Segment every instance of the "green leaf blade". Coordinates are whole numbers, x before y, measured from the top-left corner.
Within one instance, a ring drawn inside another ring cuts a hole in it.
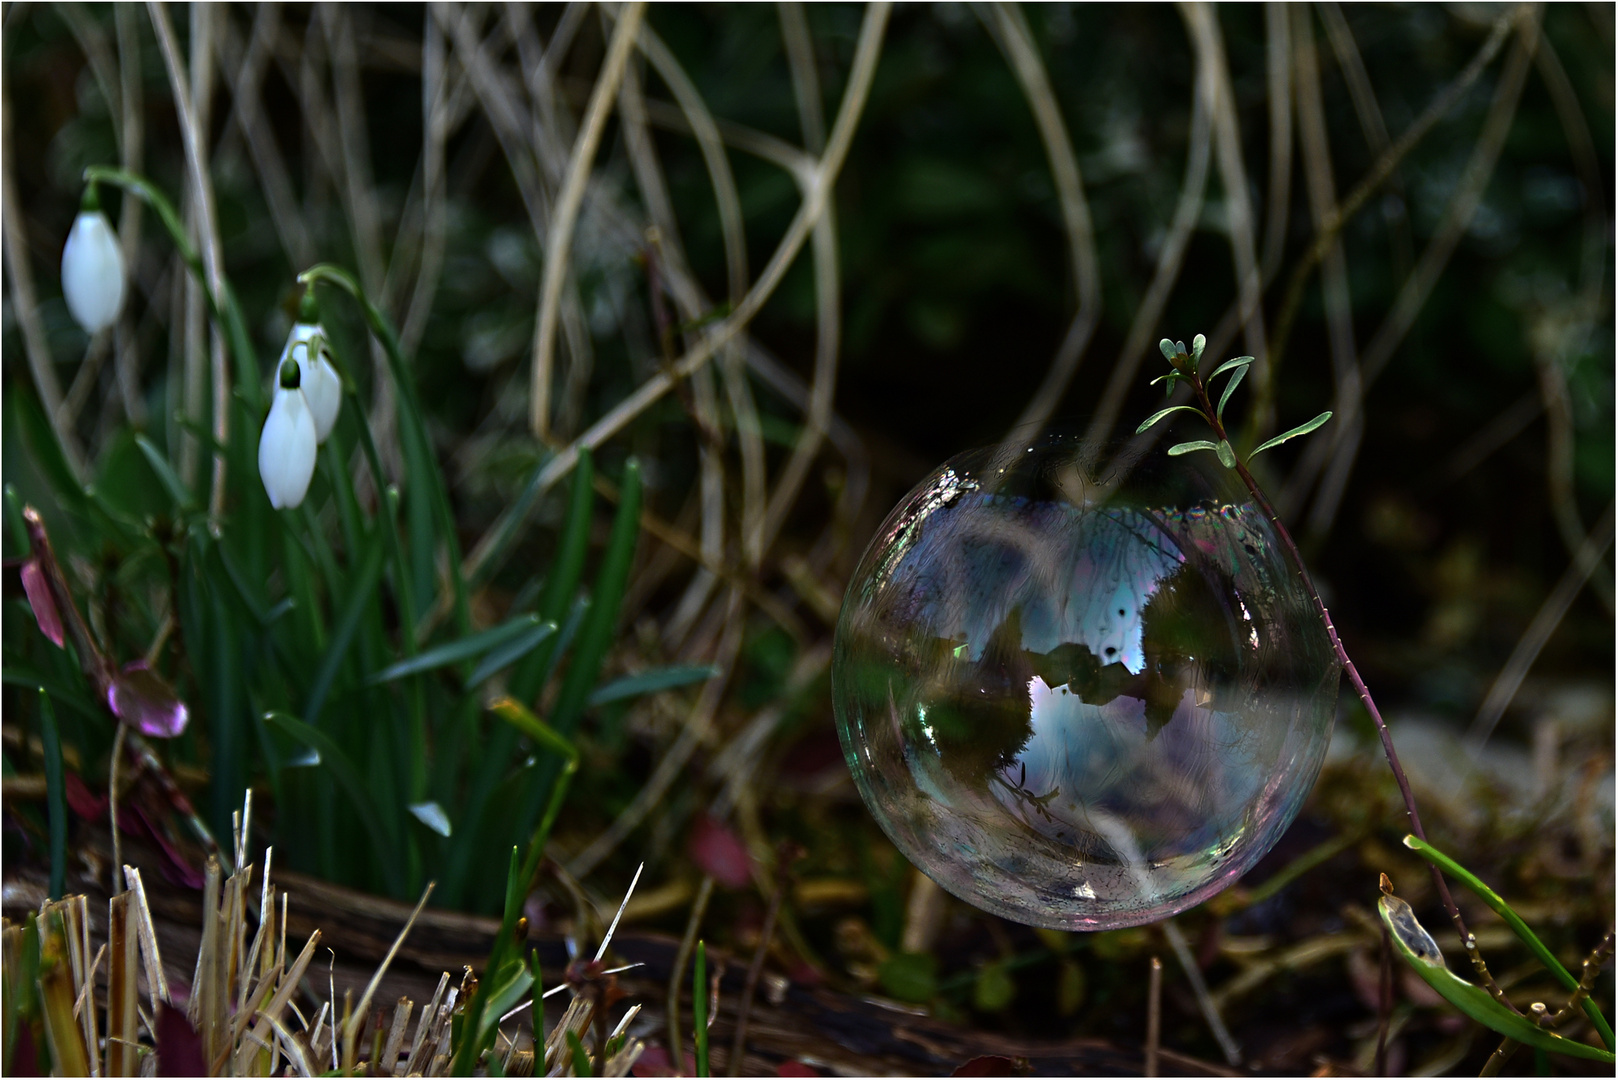
[[[653,669],[620,678],[596,689],[586,702],[593,707],[661,691],[690,685],[708,680],[718,674],[718,669],[711,666],[688,666],[677,665]]]
[[[143,434],[137,434],[135,438],[136,445],[176,504],[182,510],[191,510],[195,504],[194,497],[168,461],[165,455]]]
[[[507,643],[491,649],[469,677],[466,684],[469,689],[480,685],[494,674],[516,662],[552,637],[557,632],[557,625],[554,621],[539,622],[529,630]]]
[[[432,801],[410,804],[407,808],[414,817],[433,832],[446,839],[452,836],[452,825],[447,814],[439,803]]]
[[[1162,409],[1148,417],[1136,430],[1136,434],[1144,433],[1164,418],[1175,412],[1184,411],[1195,413],[1200,416],[1202,412],[1197,408],[1190,405],[1176,405]]]
[[[1210,440],[1197,440],[1173,445],[1165,452],[1171,457],[1178,456],[1197,451],[1213,451],[1217,452],[1218,444]]]
[[[1541,1028],[1528,1018],[1506,1008],[1481,987],[1460,978],[1448,969],[1431,938],[1415,919],[1407,904],[1395,897],[1383,896],[1378,901],[1379,913],[1397,952],[1435,991],[1458,1010],[1497,1033],[1531,1046],[1589,1060],[1612,1063],[1616,1060],[1611,1052],[1568,1039]]]
[[[494,702],[490,707],[491,711],[528,737],[538,745],[546,747],[562,756],[566,760],[576,764],[579,759],[579,752],[569,739],[538,718],[531,710],[513,698],[507,697]]]
[[[298,718],[282,711],[270,711],[263,719],[319,753],[319,767],[329,769],[356,807],[362,823],[380,849],[385,852],[393,850],[392,838],[384,825],[353,761],[328,734]],[[383,866],[391,868],[397,864],[394,859],[383,857]],[[390,877],[396,876],[396,871],[390,870]],[[395,880],[392,887],[397,888],[400,883]]]
[[[1282,444],[1294,438],[1312,432],[1330,420],[1333,414],[1329,409],[1311,420],[1265,442],[1253,450],[1249,456],[1249,460],[1258,454]]]
[[[1226,372],[1235,368],[1244,368],[1254,363],[1254,356],[1241,356],[1226,361],[1219,365],[1209,376],[1209,381]]]
[[[50,697],[42,687],[38,693],[40,708],[43,767],[46,775],[50,863],[49,895],[52,900],[59,900],[65,895],[65,873],[67,862],[67,813],[63,759],[59,730]]]
[[[545,625],[537,615],[518,616],[499,626],[425,650],[414,656],[393,664],[370,677],[368,683],[375,684],[390,682],[409,676],[471,660],[520,638]]]
[[[642,489],[639,463],[631,457],[625,467],[620,504],[614,520],[603,561],[592,595],[591,607],[579,632],[572,660],[563,681],[552,717],[552,724],[564,735],[570,735],[577,724],[599,675],[614,633],[638,538]]]
[[[1222,420],[1224,410],[1235,390],[1249,370],[1249,366],[1245,364],[1238,368],[1228,383],[1220,398],[1216,411],[1216,416]]]
[[[1579,983],[1515,911],[1492,889],[1459,863],[1427,842],[1413,835],[1407,835],[1403,843],[1429,862],[1463,883],[1504,920],[1565,989],[1573,992]],[[1610,1049],[1614,1046],[1613,1031],[1597,1003],[1586,996],[1584,1011]]]
[[[381,537],[376,537],[363,557],[362,565],[354,576],[347,601],[323,656],[307,700],[304,716],[312,723],[317,719],[342,666],[344,659],[357,632],[366,607],[371,601],[380,577],[383,563],[383,546]]]

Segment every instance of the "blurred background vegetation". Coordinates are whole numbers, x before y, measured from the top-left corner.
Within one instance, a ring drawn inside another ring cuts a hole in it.
[[[116,330],[91,342],[66,314],[57,269],[88,165],[121,165],[149,176],[197,223],[197,190],[173,87],[184,87],[212,193],[214,237],[267,382],[297,304],[296,275],[318,261],[348,267],[396,327],[453,516],[453,538],[433,532],[408,440],[419,413],[390,380],[355,305],[323,292],[328,325],[374,431],[386,482],[400,484],[415,580],[365,601],[373,648],[336,675],[344,709],[424,710],[435,747],[444,710],[469,734],[433,797],[456,822],[500,723],[482,716],[463,668],[398,693],[360,689],[401,652],[400,589],[422,614],[472,579],[465,620],[440,618],[420,645],[448,643],[592,593],[631,454],[644,476],[643,527],[599,683],[648,671],[712,666],[706,682],[580,709],[581,766],[556,828],[537,914],[568,927],[574,877],[591,898],[615,898],[644,858],[640,922],[682,933],[717,829],[749,849],[752,884],[719,891],[705,919],[709,938],[748,955],[759,934],[783,840],[802,845],[774,952],[781,971],[892,996],[1019,1036],[1091,1035],[1139,1041],[1147,954],[1169,955],[1156,930],[1038,936],[930,894],[864,813],[840,759],[829,698],[829,637],[845,580],[886,510],[938,462],[1033,421],[1126,436],[1157,401],[1139,364],[1163,335],[1257,356],[1248,445],[1330,407],[1336,423],[1266,458],[1262,476],[1305,547],[1344,638],[1400,738],[1435,839],[1544,919],[1569,964],[1604,930],[1613,901],[1613,12],[1610,6],[903,5],[880,27],[851,5],[651,6],[590,162],[574,154],[620,12],[589,5],[167,6],[177,50],[167,62],[144,7],[10,3],[4,9],[4,481],[41,512],[102,647],[122,660],[148,654],[193,709],[190,732],[158,750],[222,836],[243,782],[261,785],[258,843],[317,873],[320,860],[294,851],[268,776],[291,760],[259,715],[307,705],[296,687],[270,702],[230,688],[193,633],[169,635],[171,568],[212,524],[236,544],[264,496],[238,454],[223,505],[188,517],[133,436],[142,433],[206,505],[214,371],[200,296],[149,209],[102,191],[132,257],[132,297]],[[1362,922],[1382,869],[1430,916],[1417,860],[1397,849],[1403,815],[1357,704],[1344,699],[1338,744],[1305,815],[1241,890],[1182,919],[1247,1063],[1282,1071],[1369,1066],[1376,954]],[[8,570],[5,626],[7,775],[38,773],[32,685],[73,685],[74,665],[52,659]],[[1401,1066],[1452,1067],[1491,1048],[1408,987],[1395,1044]],[[568,522],[567,455],[582,437],[601,479],[583,578],[549,597]],[[337,628],[362,549],[342,543],[337,472],[314,491],[336,554],[315,606],[316,636]],[[412,825],[385,825],[413,866],[395,880],[365,861],[329,867],[343,884],[404,894],[454,848]],[[552,230],[576,169],[585,180],[548,347],[536,345]],[[822,224],[797,234],[778,285],[755,289],[797,226],[824,146],[852,131]],[[1214,1061],[1221,1051],[1172,961],[1164,1042]],[[91,709],[63,725],[86,785],[104,792],[112,719]],[[498,836],[439,898],[494,911],[505,869]],[[737,331],[672,391],[638,408],[625,401],[719,329]],[[42,859],[38,806],[7,798],[7,865]],[[502,556],[463,573],[507,510],[538,491]],[[351,474],[367,535],[383,541],[376,482],[357,453]],[[1312,271],[1309,251],[1343,199],[1380,174]],[[274,544],[251,588],[266,609],[290,594]],[[530,681],[527,704],[547,716],[571,667],[553,664]],[[209,791],[222,730],[238,732],[232,790]],[[274,633],[222,608],[217,616],[269,654]],[[537,352],[553,352],[541,422],[531,416]],[[525,743],[491,768],[521,795]],[[1484,754],[1465,759],[1461,736],[1499,722]],[[860,41],[881,50],[866,94],[856,68]],[[258,437],[238,386],[231,439]],[[363,765],[369,736],[352,716],[341,734]],[[1262,883],[1303,856],[1310,868],[1264,896]]]

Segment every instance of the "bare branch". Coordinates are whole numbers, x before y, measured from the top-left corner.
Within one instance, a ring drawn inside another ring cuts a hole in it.
[[[535,436],[544,439],[549,429],[549,388],[554,349],[554,340],[566,265],[574,227],[594,157],[645,10],[644,2],[638,0],[628,5],[619,20],[569,162],[568,171],[547,228],[544,271],[538,303],[539,307],[530,384],[530,426]]]

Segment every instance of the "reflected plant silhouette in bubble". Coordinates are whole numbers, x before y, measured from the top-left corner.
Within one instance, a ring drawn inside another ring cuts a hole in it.
[[[1017,921],[1062,929],[1104,929],[1154,921],[1200,902],[1234,881],[1271,847],[1291,821],[1318,772],[1329,737],[1340,669],[1328,639],[1271,527],[1227,472],[1192,460],[1116,463],[1097,472],[1082,463],[1075,440],[1052,436],[1036,445],[961,454],[913,490],[883,524],[851,582],[838,626],[833,677],[838,724],[847,760],[868,806],[901,851],[945,888],[978,906]]]

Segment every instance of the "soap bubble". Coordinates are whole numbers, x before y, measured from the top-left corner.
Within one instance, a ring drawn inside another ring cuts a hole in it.
[[[950,460],[911,492],[883,523],[851,581],[836,632],[832,689],[846,761],[869,808],[901,851],[944,888],[981,908],[1019,922],[1066,930],[1100,930],[1153,922],[1201,902],[1237,880],[1280,839],[1313,784],[1329,741],[1340,667],[1317,613],[1271,525],[1233,474],[1207,454],[1086,466],[1073,439],[1052,436],[1035,445],[970,452]]]

